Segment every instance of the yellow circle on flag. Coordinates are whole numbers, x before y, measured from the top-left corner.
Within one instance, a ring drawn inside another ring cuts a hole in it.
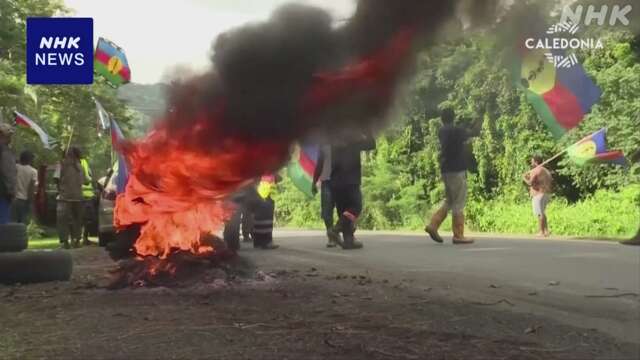
[[[542,95],[555,87],[556,75],[556,71],[555,66],[548,61],[546,57],[543,49],[538,49],[527,52],[522,61],[521,72],[521,78],[528,83],[528,89],[539,95]]]
[[[596,145],[594,141],[586,141],[576,145],[575,154],[577,157],[586,158],[590,158],[596,155]]]
[[[122,69],[124,65],[123,64],[121,60],[116,56],[114,56],[109,59],[107,66],[108,71],[113,74],[115,75],[119,73]]]

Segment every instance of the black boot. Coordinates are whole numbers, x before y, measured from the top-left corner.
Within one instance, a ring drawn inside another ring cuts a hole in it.
[[[353,221],[346,217],[343,214],[340,218],[336,227],[339,228],[342,233],[343,241],[337,243],[342,249],[347,250],[356,249],[360,249],[364,246],[362,243],[357,241],[354,236],[355,230],[355,225]]]

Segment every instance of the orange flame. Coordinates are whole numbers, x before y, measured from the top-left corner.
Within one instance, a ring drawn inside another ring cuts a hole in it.
[[[205,127],[216,122],[200,118],[192,128],[170,133],[166,127],[160,126],[139,142],[124,145],[124,150],[130,163],[131,171],[125,192],[117,197],[115,212],[115,226],[120,229],[136,224],[142,224],[140,235],[134,246],[139,256],[156,256],[164,259],[174,251],[181,250],[197,254],[215,252],[213,246],[203,242],[204,236],[218,232],[233,210],[233,206],[227,201],[227,196],[268,170],[277,169],[288,156],[288,142],[258,143],[215,137],[216,131],[206,131]],[[224,141],[224,144],[212,144],[213,141]],[[212,146],[200,146],[208,143]],[[202,136],[210,137],[209,141]]]

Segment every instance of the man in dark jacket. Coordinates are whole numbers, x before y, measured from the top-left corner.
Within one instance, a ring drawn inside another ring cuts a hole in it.
[[[0,224],[5,224],[9,222],[10,216],[10,206],[15,194],[17,170],[15,156],[9,147],[11,141],[14,133],[13,127],[4,123],[0,123]]]
[[[470,244],[474,241],[464,237],[464,210],[467,192],[467,182],[466,175],[469,165],[469,155],[467,141],[475,135],[464,128],[454,125],[455,114],[453,110],[449,108],[443,110],[441,116],[443,126],[438,133],[441,147],[441,173],[445,188],[445,201],[438,211],[433,215],[425,230],[433,240],[439,243],[444,242],[437,231],[449,212],[451,210],[453,221],[453,244]]]
[[[332,196],[339,215],[339,219],[335,227],[331,230],[335,235],[330,236],[338,240],[338,245],[344,249],[359,249],[363,247],[362,243],[355,240],[354,234],[356,230],[356,224],[362,210],[361,177],[361,152],[375,149],[375,140],[368,136],[360,135],[357,139],[348,143],[336,144],[331,147],[331,165],[330,184]],[[339,236],[335,233],[342,233],[342,240],[339,240]]]

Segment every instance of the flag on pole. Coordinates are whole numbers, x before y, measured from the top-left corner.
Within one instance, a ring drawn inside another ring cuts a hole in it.
[[[58,141],[49,136],[40,126],[26,116],[14,110],[15,120],[15,125],[25,127],[30,129],[34,131],[38,136],[46,149],[51,149],[58,144]]]
[[[109,115],[101,104],[98,100],[94,98],[94,100],[96,107],[98,118],[98,126],[103,130],[110,128],[110,119]]]
[[[103,76],[112,86],[116,87],[130,82],[131,78],[131,71],[124,51],[119,47],[110,41],[100,37],[94,54],[94,69],[96,73]]]
[[[313,177],[316,165],[319,155],[319,147],[316,145],[301,145],[296,147],[292,159],[286,171],[296,187],[310,198],[313,197],[312,191],[313,181]]]
[[[599,101],[602,93],[599,87],[590,79],[581,65],[576,63],[569,67],[557,66],[548,59],[549,53],[543,49],[531,50],[524,48],[519,50],[519,60],[515,75],[516,85],[525,92],[527,99],[556,139],[560,139],[567,131],[576,127],[590,111],[594,104]],[[557,51],[553,55],[562,56]]]
[[[584,138],[567,149],[567,152],[570,159],[580,166],[590,163],[607,163],[625,166],[627,163],[622,151],[618,150],[611,151],[607,150],[606,134],[606,128],[604,128]]]
[[[115,179],[116,187],[116,193],[119,194],[124,192],[129,176],[128,168],[125,156],[123,155],[121,150],[120,143],[125,139],[123,134],[120,128],[117,123],[114,119],[110,119],[111,137],[112,143],[112,147],[117,154],[118,161],[117,162],[116,181]]]

